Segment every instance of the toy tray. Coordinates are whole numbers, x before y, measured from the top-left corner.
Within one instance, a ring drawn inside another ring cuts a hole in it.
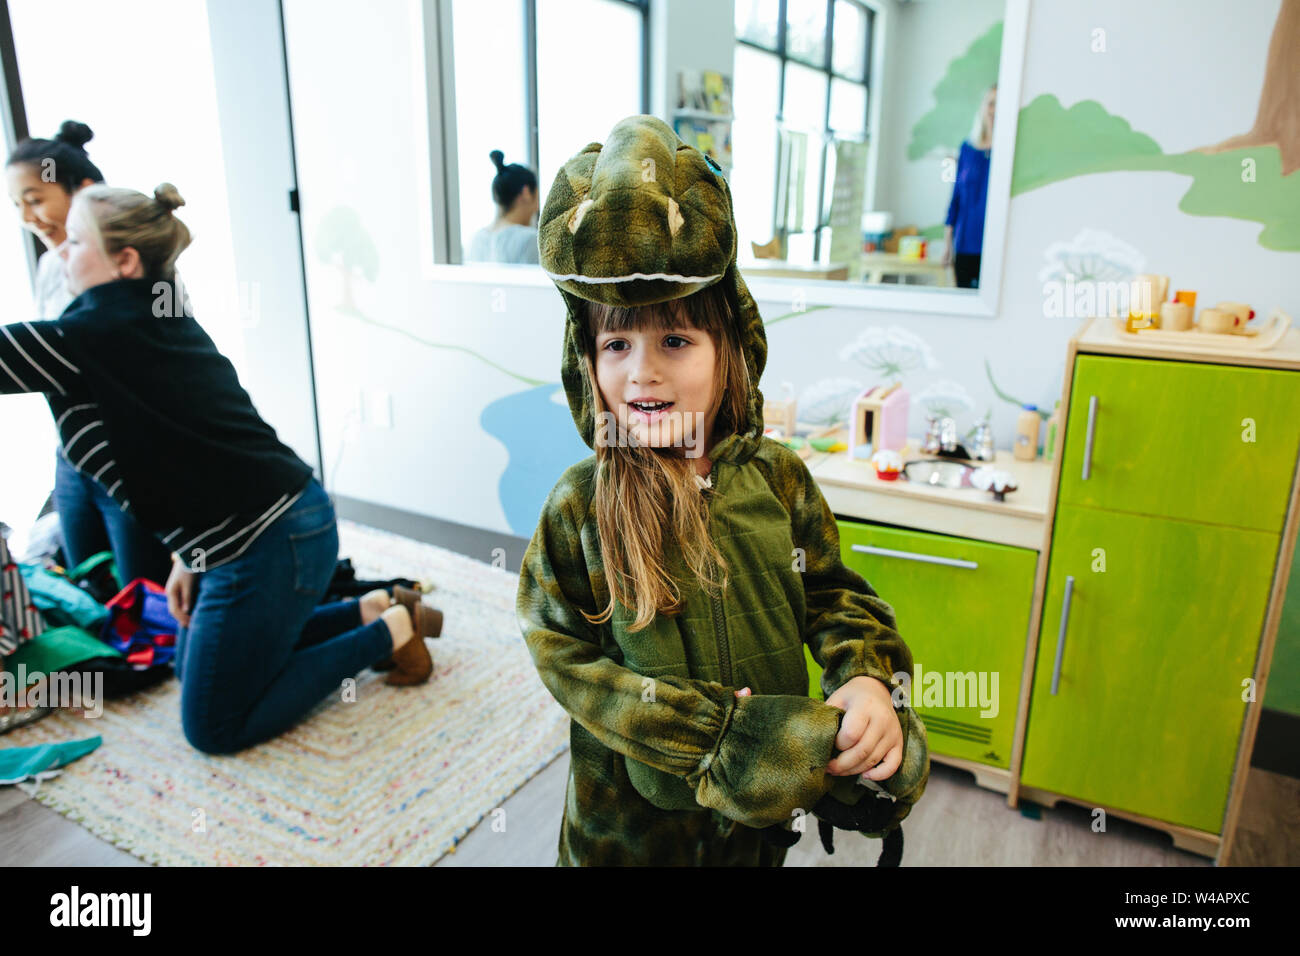
[[[1273,348],[1281,339],[1291,325],[1291,316],[1275,308],[1266,321],[1257,328],[1248,328],[1239,333],[1211,333],[1202,331],[1197,327],[1183,331],[1156,329],[1140,329],[1134,332],[1127,332],[1124,320],[1120,319],[1115,320],[1117,331],[1123,335],[1137,337],[1146,342],[1202,348],[1219,348],[1235,351],[1261,351]]]

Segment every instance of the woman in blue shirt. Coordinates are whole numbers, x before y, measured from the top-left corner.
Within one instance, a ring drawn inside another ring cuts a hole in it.
[[[953,264],[957,286],[961,288],[978,288],[988,179],[991,153],[991,141],[996,99],[996,84],[985,94],[970,140],[962,143],[957,165],[956,179],[946,219],[944,265]]]

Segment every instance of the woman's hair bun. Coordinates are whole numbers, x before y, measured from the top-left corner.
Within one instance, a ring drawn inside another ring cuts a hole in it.
[[[80,149],[84,149],[84,145],[92,139],[94,134],[89,126],[80,122],[66,119],[61,125],[54,139]]]
[[[498,170],[499,172],[503,167],[504,155],[502,151],[498,150],[493,150],[490,154],[490,158]]]
[[[170,212],[186,204],[180,193],[172,183],[161,183],[154,191],[155,200]]]

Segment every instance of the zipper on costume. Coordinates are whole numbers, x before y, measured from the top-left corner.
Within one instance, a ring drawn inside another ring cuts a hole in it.
[[[712,597],[713,617],[715,632],[720,658],[722,684],[729,687],[732,682],[731,665],[728,636],[725,619],[722,613],[721,599],[717,597]]]
[[[725,618],[723,611],[721,599],[711,595],[712,614],[719,655],[722,682],[724,686],[731,686],[732,680],[730,650]],[[713,493],[712,497],[716,498],[717,492],[717,485],[715,480],[718,464],[716,460],[711,463],[711,468],[709,477]]]

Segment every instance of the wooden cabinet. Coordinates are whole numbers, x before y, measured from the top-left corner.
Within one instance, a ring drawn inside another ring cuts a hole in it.
[[[1094,806],[1106,806],[1217,833],[1222,821],[1246,705],[1243,693],[1252,674],[1270,588],[1278,534],[1060,505],[1057,514],[1021,777],[1024,784],[1069,796]]]
[[[913,653],[915,682],[911,689],[911,703],[925,723],[932,753],[957,757],[1000,768],[1009,768],[1032,600],[1037,552],[986,542],[851,521],[838,522],[843,563],[863,576],[895,612],[899,631]],[[809,655],[810,696],[820,698],[820,670]]]
[[[1094,355],[1078,356],[1071,391],[1058,502],[1068,504],[1278,532],[1286,514],[1300,434],[1300,395],[1296,372]]]
[[[1066,426],[1017,786],[1161,823],[1188,845],[1219,847],[1234,795],[1244,733],[1254,734],[1249,701],[1265,655],[1270,653],[1277,620],[1270,612],[1279,560],[1289,563],[1295,528],[1288,521],[1300,439],[1300,370],[1250,367],[1248,356],[1194,362],[1187,353],[1158,360],[1098,321],[1071,343]]]

